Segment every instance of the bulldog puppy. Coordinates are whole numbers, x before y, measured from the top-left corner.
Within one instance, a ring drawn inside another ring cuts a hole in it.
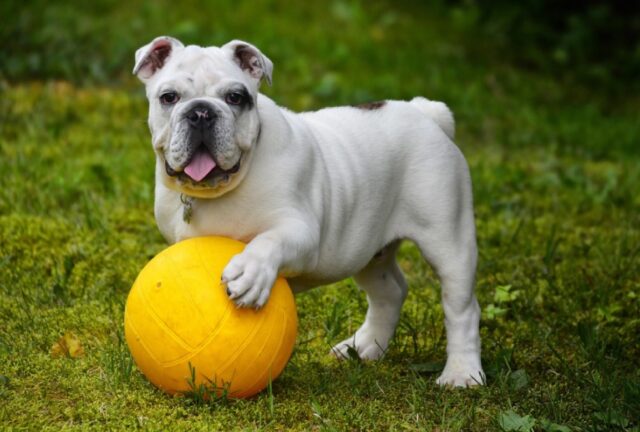
[[[366,294],[369,306],[364,323],[354,334],[331,350],[338,357],[345,357],[350,346],[364,359],[377,359],[384,353],[395,330],[408,288],[396,260],[396,252],[402,239],[413,240],[441,279],[448,359],[438,384],[465,387],[485,382],[480,359],[479,306],[473,291],[477,252],[470,175],[466,161],[454,142],[454,119],[445,104],[417,97],[410,101],[388,101],[360,106],[331,108],[297,114],[281,107],[257,91],[262,80],[271,85],[273,63],[250,43],[234,40],[221,47],[185,46],[174,38],[161,36],[136,51],[134,73],[144,82],[150,106],[148,120],[156,159],[155,216],[160,230],[170,244],[194,236],[219,235],[248,243],[243,252],[233,258],[223,272],[222,281],[230,297],[238,306],[259,308],[266,303],[277,274],[286,277],[295,293],[352,276]]]

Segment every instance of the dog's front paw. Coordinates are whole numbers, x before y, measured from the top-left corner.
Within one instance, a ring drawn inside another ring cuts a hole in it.
[[[269,263],[247,253],[242,253],[233,257],[222,273],[222,282],[226,285],[227,293],[237,306],[261,308],[266,304],[277,275],[277,269]]]
[[[436,382],[439,386],[454,387],[470,387],[478,385],[485,385],[486,378],[479,360],[479,356],[474,354],[453,354],[448,357],[444,370]]]

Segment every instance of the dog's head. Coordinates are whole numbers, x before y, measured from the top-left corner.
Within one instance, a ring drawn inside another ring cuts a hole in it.
[[[273,64],[257,48],[248,43],[234,40],[221,47],[185,46],[174,38],[162,36],[136,51],[134,72],[145,85],[149,104],[149,125],[152,135],[152,141],[159,163],[164,164],[162,179],[166,186],[187,195],[204,198],[217,197],[235,188],[246,174],[251,155],[260,131],[260,122],[256,105],[259,85],[264,78],[270,85]]]

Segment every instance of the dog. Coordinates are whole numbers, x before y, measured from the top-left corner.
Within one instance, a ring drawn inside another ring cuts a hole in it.
[[[186,46],[173,37],[161,36],[136,51],[134,73],[145,85],[149,106],[148,121],[156,160],[154,213],[159,229],[169,243],[197,236],[219,235],[248,243],[243,252],[233,257],[222,273],[222,285],[237,306],[259,308],[266,303],[277,275],[286,277],[295,293],[353,276],[358,286],[367,293],[368,306],[365,321],[355,334],[331,349],[339,359],[354,349],[362,359],[377,359],[384,354],[396,328],[408,287],[395,258],[401,240],[412,240],[440,277],[447,339],[447,361],[437,384],[462,387],[485,383],[480,357],[479,321],[480,310],[474,291],[477,252],[470,173],[466,161],[454,142],[454,118],[445,104],[417,97],[409,101],[385,101],[371,104],[323,109],[315,112],[296,113],[281,107],[258,90],[262,80],[271,86],[273,63],[252,44],[237,39],[219,47]]]

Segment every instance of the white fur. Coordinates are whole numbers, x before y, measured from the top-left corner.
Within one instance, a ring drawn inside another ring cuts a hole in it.
[[[348,347],[353,345],[362,358],[375,359],[384,353],[397,325],[407,287],[394,255],[401,239],[413,240],[440,276],[448,342],[448,360],[438,383],[442,385],[467,386],[483,382],[484,376],[480,362],[479,309],[473,290],[477,255],[470,174],[464,158],[452,139],[454,131],[453,117],[445,104],[417,98],[409,102],[389,101],[374,111],[349,106],[297,114],[277,106],[270,98],[257,93],[258,79],[235,65],[226,49],[200,49],[194,60],[180,55],[194,56],[194,46],[173,51],[166,66],[149,79],[145,78],[151,106],[149,119],[157,156],[155,213],[159,229],[170,243],[196,236],[217,235],[230,237],[249,243],[243,252],[233,258],[222,274],[229,293],[239,306],[261,307],[267,300],[276,275],[285,275],[296,292],[352,276],[365,292],[370,306],[364,323],[353,336],[335,346],[332,352],[339,357],[346,355]],[[203,196],[173,183],[164,170],[164,152],[171,136],[169,118],[158,109],[155,89],[170,78],[183,84],[188,77],[175,67],[188,61],[208,72],[207,78],[191,74],[197,85],[188,97],[209,96],[221,80],[232,79],[246,83],[256,94],[255,116],[261,127],[251,148],[243,151],[245,159],[237,177],[210,199],[192,199],[193,219],[184,221],[181,194]]]

